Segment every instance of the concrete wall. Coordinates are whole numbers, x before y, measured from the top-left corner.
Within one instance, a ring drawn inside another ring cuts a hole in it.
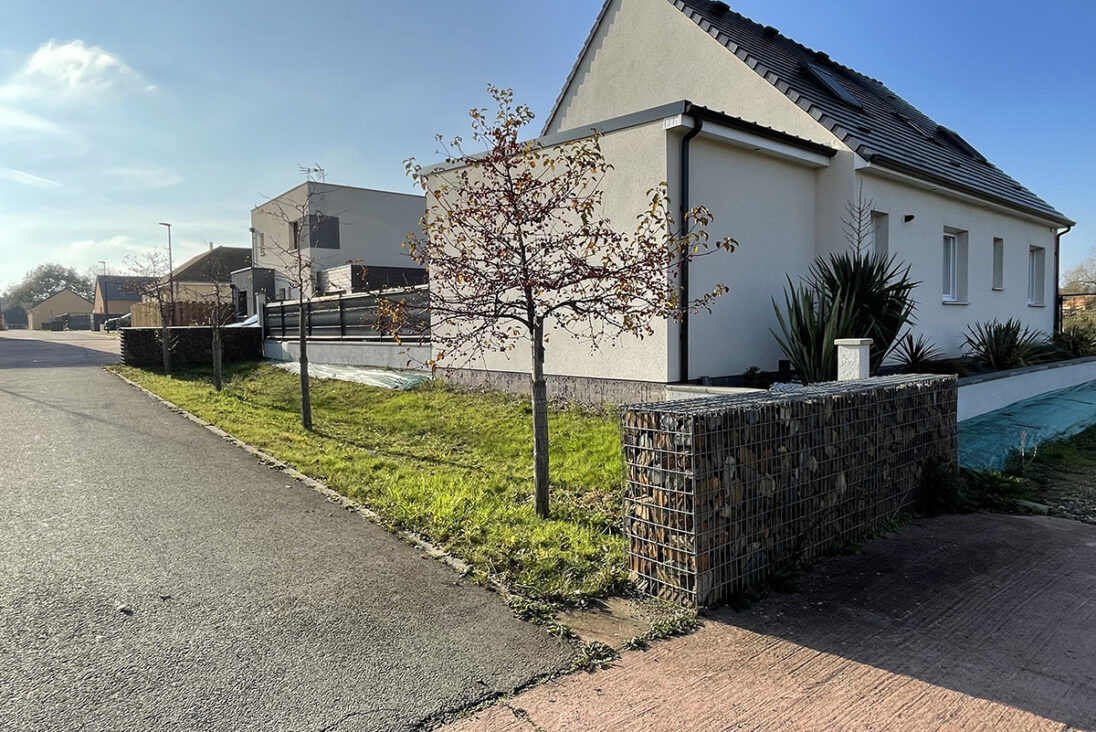
[[[1049,223],[1042,224],[981,205],[960,200],[943,192],[933,192],[905,183],[861,172],[856,179],[862,182],[864,198],[874,201],[874,209],[889,213],[889,250],[911,266],[911,276],[922,284],[913,292],[918,304],[915,333],[922,333],[949,355],[960,355],[966,327],[974,322],[1013,318],[1048,334],[1052,331],[1054,307],[1054,231]],[[968,255],[966,297],[963,303],[945,304],[942,300],[943,236],[946,228],[966,232]],[[1030,246],[1045,247],[1046,263],[1044,278],[1045,306],[1031,306],[1028,302],[1028,255]],[[994,237],[1004,239],[1004,290],[992,290]],[[908,224],[903,221],[906,215],[915,216]]]
[[[1096,357],[1092,357],[965,378],[959,382],[957,420],[962,421],[1003,408],[1022,400],[1096,380]]]
[[[683,99],[763,125],[843,150],[845,145],[714,38],[699,30],[695,23],[665,0],[613,0],[605,13],[588,49],[563,97],[556,115],[547,122],[546,133],[573,129],[621,115]]]
[[[290,222],[310,212],[339,217],[340,249],[305,248],[301,256],[316,270],[337,266],[353,261],[368,266],[417,267],[401,247],[408,233],[419,230],[419,222],[425,210],[425,198],[421,196],[313,182],[307,182],[253,209],[251,213],[251,225],[255,230],[253,237],[253,259],[257,267],[268,267],[291,274],[295,268],[296,254],[293,246]],[[294,295],[293,289],[282,282],[278,287],[285,287],[287,298]]]
[[[308,341],[308,356],[310,362],[338,365],[353,365],[383,368],[404,369],[425,363],[430,357],[430,346],[409,346],[392,343],[339,342],[323,341]],[[296,361],[299,357],[299,343],[295,340],[269,340],[264,341],[263,352],[265,357],[276,361]],[[408,365],[410,359],[412,364]]]

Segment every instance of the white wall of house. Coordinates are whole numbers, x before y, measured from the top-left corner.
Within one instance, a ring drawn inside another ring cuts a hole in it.
[[[778,326],[770,299],[775,296],[780,302],[786,273],[795,278],[804,272],[815,248],[815,218],[817,167],[777,159],[744,148],[728,145],[702,134],[691,143],[691,205],[706,205],[715,217],[709,232],[714,239],[731,235],[739,244],[733,253],[718,252],[694,261],[690,266],[690,291],[694,297],[724,282],[731,290],[715,301],[710,314],[703,312],[690,316],[690,378],[739,374],[753,364],[773,371],[782,355],[769,329]],[[672,380],[678,379],[676,350],[671,353]]]
[[[684,99],[718,111],[839,149],[847,149],[843,143],[713,37],[698,32],[696,24],[666,0],[613,0],[605,11],[589,45],[589,51],[580,62],[555,116],[547,121],[546,133],[579,128],[621,115]]]
[[[306,248],[301,256],[316,270],[357,262],[369,266],[417,267],[401,246],[409,233],[419,230],[419,222],[425,210],[425,200],[423,196],[313,182],[306,182],[255,208],[251,213],[253,260],[257,267],[269,267],[289,275],[288,280],[294,280],[295,258],[290,221],[298,219],[306,213],[319,213],[339,219],[339,249]],[[278,289],[283,289],[286,277],[279,279]],[[290,287],[285,295],[292,296]]]
[[[605,177],[604,189],[612,193],[606,196],[604,214],[624,231],[630,232],[634,227],[636,218],[649,204],[648,190],[667,179],[667,137],[660,120],[645,125],[608,133],[601,138],[602,151],[615,168]],[[655,323],[655,333],[641,340],[633,337],[622,338],[615,343],[605,343],[595,352],[587,342],[578,341],[556,328],[547,330],[545,371],[549,376],[562,374],[583,377],[663,382],[669,379],[667,323]],[[443,361],[443,365],[500,371],[527,372],[530,367],[529,341],[524,341],[509,353],[486,353],[482,359],[467,363]],[[432,186],[444,180],[444,171],[431,177]],[[432,326],[436,333],[442,329],[435,319]]]
[[[863,198],[872,200],[874,209],[887,213],[889,251],[911,266],[911,276],[922,284],[913,292],[918,304],[916,333],[921,333],[949,355],[960,355],[967,326],[977,321],[1014,318],[1047,334],[1053,329],[1054,257],[1055,230],[1049,222],[1040,223],[1022,216],[997,210],[987,204],[965,201],[943,191],[934,192],[915,185],[860,172],[856,179],[863,182]],[[958,248],[966,247],[966,257],[959,256],[957,269],[959,292],[955,302],[944,300],[944,232],[955,234]],[[1029,253],[1032,246],[1044,249],[1045,257],[1041,280],[1043,296],[1042,305],[1029,304]],[[994,238],[1003,240],[1003,289],[994,290]],[[903,221],[908,214],[914,217],[911,222]]]

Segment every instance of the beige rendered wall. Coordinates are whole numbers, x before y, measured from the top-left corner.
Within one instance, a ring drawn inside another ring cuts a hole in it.
[[[960,354],[966,327],[976,321],[1015,318],[1045,333],[1050,333],[1053,326],[1054,231],[1049,222],[1042,224],[1014,215],[900,182],[860,173],[865,198],[873,200],[875,209],[889,214],[889,250],[911,266],[911,276],[922,283],[914,292],[918,304],[916,333],[922,333],[948,354]],[[967,274],[967,296],[965,304],[944,304],[942,299],[943,237],[945,227],[967,232],[968,259]],[[1030,246],[1044,247],[1046,254],[1044,281],[1045,305],[1037,307],[1028,305],[1028,254]],[[1004,290],[993,291],[993,241],[994,237],[1004,239]],[[903,221],[906,215],[915,216],[908,224]]]
[[[733,253],[718,252],[693,262],[690,269],[690,289],[694,296],[724,282],[731,290],[716,300],[710,314],[703,312],[690,316],[690,378],[739,374],[752,365],[774,371],[782,354],[769,330],[777,325],[771,301],[774,296],[780,301],[787,274],[795,278],[804,273],[815,249],[816,180],[828,171],[783,161],[701,136],[691,142],[691,205],[705,204],[715,217],[709,231],[713,239],[731,235],[740,245]],[[676,342],[670,348],[671,380],[678,380],[678,356]]]
[[[90,313],[93,309],[93,303],[69,290],[64,290],[50,297],[27,311],[29,329],[39,329],[54,317],[68,313]]]
[[[647,191],[666,179],[667,149],[666,135],[659,122],[606,134],[601,141],[603,152],[614,168],[606,177],[603,188],[607,191],[604,214],[623,231],[630,232],[634,227],[637,215],[644,210],[648,202]],[[594,352],[589,343],[577,340],[556,329],[549,330],[545,366],[547,374],[600,378],[663,382],[667,381],[667,328],[664,322],[655,324],[655,333],[642,340],[632,337],[624,338],[613,344],[607,343]],[[510,353],[490,353],[471,363],[442,363],[449,366],[512,372],[528,372],[530,362],[528,341],[524,340]],[[444,180],[445,172],[432,176],[431,185],[438,185]]]
[[[612,0],[565,94],[555,117],[548,121],[547,133],[571,129],[667,103],[685,99],[718,111],[836,148],[846,149],[842,143],[808,114],[666,0]]]

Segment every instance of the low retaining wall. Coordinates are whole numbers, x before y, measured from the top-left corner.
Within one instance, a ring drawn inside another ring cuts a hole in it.
[[[628,570],[640,591],[691,605],[707,606],[765,581],[778,569],[800,562],[815,560],[845,542],[858,540],[919,501],[926,460],[956,461],[956,379],[950,376],[899,376],[821,385],[790,393],[768,393],[634,405],[621,408],[625,487],[625,530],[629,543]]]
[[[309,340],[307,345],[309,362],[337,365],[347,365],[402,369],[408,368],[409,358],[413,365],[425,363],[431,356],[431,345],[410,346],[387,342]],[[299,342],[295,339],[278,340],[268,339],[263,343],[263,353],[266,358],[279,361],[295,361],[299,359]]]
[[[958,420],[962,421],[1001,409],[1015,403],[1037,396],[1096,380],[1096,356],[964,378],[959,382],[958,401]]]
[[[661,400],[665,398],[667,388],[664,383],[556,375],[549,374],[545,380],[549,399],[588,404],[620,404],[632,402]],[[475,389],[484,388],[519,394],[531,394],[531,378],[528,373],[455,368],[443,370],[442,377],[448,382],[462,387]]]
[[[209,326],[168,327],[172,367],[212,366],[212,332]],[[161,328],[121,328],[121,353],[123,363],[130,366],[158,368],[162,366]],[[262,341],[260,328],[222,328],[223,359],[225,363],[237,361],[258,360],[262,358]]]

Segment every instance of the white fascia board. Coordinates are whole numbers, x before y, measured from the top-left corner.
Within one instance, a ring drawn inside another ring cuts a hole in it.
[[[824,168],[830,165],[831,159],[827,156],[747,132],[727,127],[705,120],[699,136],[717,139],[731,145],[813,168]],[[693,117],[681,114],[668,117],[663,120],[663,130],[692,129],[695,125]]]
[[[980,197],[964,193],[938,183],[921,179],[914,176],[877,165],[865,160],[858,155],[853,168],[858,172],[902,183],[977,207],[983,208],[1048,227],[1056,231],[1062,228],[1061,224],[1015,208],[996,203]]]

